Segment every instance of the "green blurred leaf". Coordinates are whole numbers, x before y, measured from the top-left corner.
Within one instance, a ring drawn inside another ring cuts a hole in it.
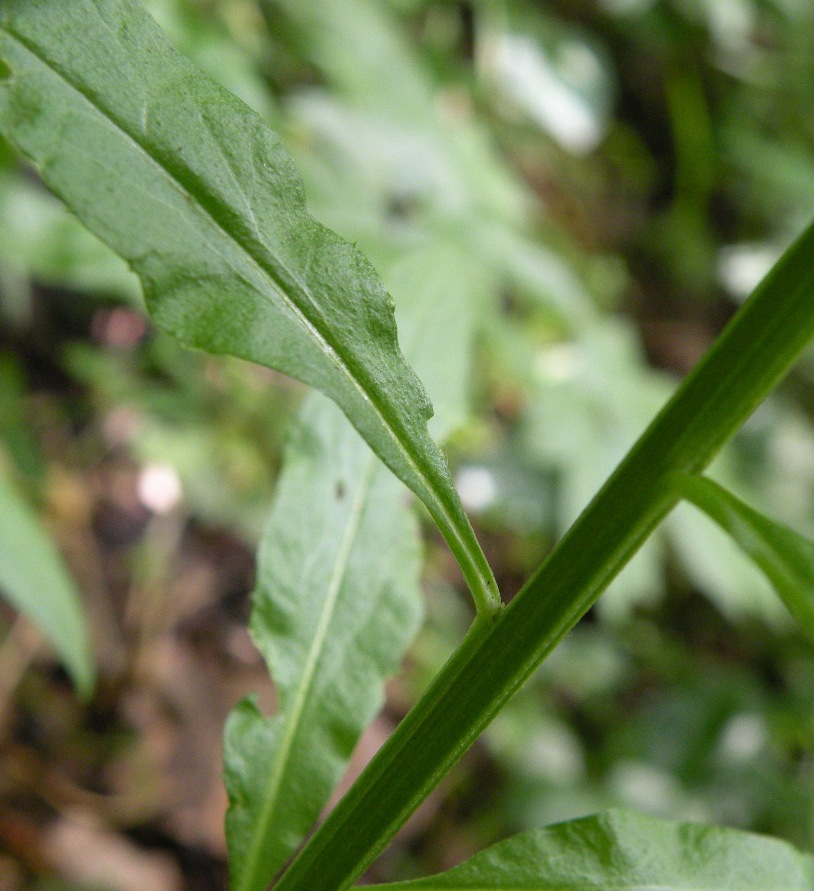
[[[786,526],[771,520],[749,506],[718,484],[703,476],[682,473],[671,476],[670,484],[681,497],[696,506],[723,528],[766,575],[787,607],[810,636],[814,639],[814,543]]]
[[[341,93],[388,117],[395,115],[414,125],[420,125],[432,118],[433,98],[432,83],[397,26],[396,19],[383,4],[369,0],[344,0],[340,4],[329,0],[312,0],[308,4],[295,0],[261,0],[260,6],[271,22],[273,8],[280,7],[294,28],[302,55],[315,61],[330,77]]]
[[[395,891],[509,891],[695,891],[810,891],[814,886],[814,860],[781,841],[720,827],[666,821],[623,811],[610,812],[524,833],[496,845],[443,874],[424,879],[367,887]]]
[[[0,82],[0,128],[37,166],[45,180],[91,230],[123,256],[140,277],[152,317],[186,345],[250,359],[284,371],[322,390],[336,401],[381,459],[424,501],[458,559],[480,609],[488,610],[498,601],[495,583],[455,492],[445,460],[425,428],[432,409],[422,387],[398,350],[392,304],[374,270],[358,251],[311,218],[305,210],[302,185],[281,142],[253,112],[174,51],[145,11],[133,0],[86,1],[54,7],[13,0],[0,10],[0,55],[11,73]]]
[[[61,203],[39,185],[19,177],[0,180],[0,257],[9,267],[41,282],[86,291],[117,294],[133,305],[142,308],[143,304],[138,282],[122,260],[88,231]]]
[[[37,442],[31,431],[24,405],[27,380],[20,365],[12,354],[0,352],[0,437],[14,466],[25,477],[36,479],[41,478],[44,466],[44,459]]]
[[[457,250],[448,245],[436,244],[406,253],[385,269],[387,283],[397,302],[397,317],[404,352],[424,383],[433,401],[435,413],[428,426],[438,441],[443,441],[466,419],[469,409],[474,332],[479,308],[486,299],[491,282],[488,272],[464,250]]]
[[[59,555],[34,514],[7,478],[0,472],[0,590],[18,610],[29,618],[41,629],[66,665],[80,695],[89,696],[94,683],[94,669],[83,610],[79,594]]]
[[[542,468],[558,473],[559,525],[563,533],[584,508],[586,504],[672,390],[671,379],[646,367],[637,338],[631,328],[619,320],[608,318],[599,323],[583,324],[574,340],[548,344],[535,352],[530,403],[520,428],[523,446],[530,459]],[[598,602],[599,611],[617,619],[627,616],[635,605],[658,599],[662,590],[661,565],[664,538],[658,533],[647,541]]]
[[[424,198],[455,222],[457,230],[468,228],[479,216],[516,221],[524,220],[529,209],[528,197],[514,175],[501,161],[480,125],[472,120],[465,105],[457,109],[458,83],[446,92],[438,81],[438,73],[411,44],[408,34],[392,11],[376,0],[313,0],[307,4],[294,0],[265,0],[260,4],[271,24],[273,9],[280,7],[298,35],[298,50],[318,67],[335,90],[357,114],[352,125],[363,145],[375,139],[380,150],[366,152],[365,169],[381,167],[381,156],[399,154],[401,165],[390,169],[400,190],[413,184],[432,183],[432,190]],[[322,101],[315,106],[311,103],[310,121],[325,128],[336,138],[344,125],[330,120],[329,106]],[[361,151],[358,142],[353,151]]]
[[[755,619],[778,630],[789,620],[787,611],[774,592],[772,585],[732,538],[722,529],[687,503],[680,503],[666,519],[662,527],[682,573],[692,587],[700,592],[733,624],[742,625],[744,620]]]

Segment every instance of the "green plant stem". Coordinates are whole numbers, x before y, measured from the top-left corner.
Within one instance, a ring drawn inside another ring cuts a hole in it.
[[[678,500],[667,479],[674,471],[700,472],[787,372],[814,335],[814,230],[812,226],[797,240],[738,313],[716,343],[667,404],[574,525],[509,606],[492,616],[479,616],[464,641],[422,697],[280,880],[276,891],[339,891],[357,879],[409,816],[552,649],[577,622]]]

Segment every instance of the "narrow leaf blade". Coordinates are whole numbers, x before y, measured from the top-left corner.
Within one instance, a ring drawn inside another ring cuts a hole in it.
[[[383,469],[339,411],[316,393],[307,400],[285,456],[285,464],[261,550],[251,624],[254,639],[271,669],[281,706],[275,718],[266,718],[249,702],[243,703],[227,722],[225,750],[226,776],[231,805],[227,819],[233,887],[237,891],[261,891],[301,841],[327,801],[363,731],[383,704],[382,681],[397,670],[402,655],[417,628],[421,610],[419,579],[421,560],[416,524],[400,483]]]
[[[720,485],[703,476],[682,473],[671,476],[669,482],[680,497],[696,506],[727,532],[740,547],[765,574],[788,609],[800,623],[810,637],[814,640],[814,543],[786,526],[774,521],[752,508]]]
[[[814,861],[781,841],[721,827],[667,821],[623,811],[610,812],[520,834],[490,848],[445,873],[425,879],[366,887],[383,891],[553,891],[735,891],[765,891],[770,888],[785,891],[811,891],[814,887]]]
[[[75,585],[55,548],[34,514],[9,481],[0,473],[0,592],[43,632],[63,661],[80,695],[86,698],[92,691],[95,672],[81,600]]]
[[[230,716],[225,739],[226,774],[231,804],[227,822],[234,889],[261,889],[297,847],[325,805],[363,731],[381,705],[383,680],[394,672],[417,626],[421,611],[420,558],[415,520],[404,489],[380,465],[340,413],[320,396],[307,400],[286,454],[272,513],[263,541],[251,625],[255,640],[266,658],[282,701],[277,716],[266,718],[249,699],[241,703]],[[428,247],[407,254],[386,271],[398,301],[398,316],[406,351],[437,399],[436,433],[443,436],[458,424],[465,411],[473,328],[470,300],[478,285],[465,275],[451,275],[466,259],[448,250]]]
[[[0,7],[0,58],[7,70],[0,80],[0,131],[34,162],[43,178],[89,228],[126,259],[141,280],[152,318],[186,345],[253,360],[292,375],[323,391],[336,402],[386,465],[424,501],[457,558],[482,612],[497,608],[497,587],[455,492],[445,460],[426,430],[431,408],[423,388],[398,349],[392,303],[375,271],[357,250],[307,215],[300,179],[280,141],[248,107],[207,78],[169,45],[158,28],[136,0],[78,0],[69,4],[9,0]]]

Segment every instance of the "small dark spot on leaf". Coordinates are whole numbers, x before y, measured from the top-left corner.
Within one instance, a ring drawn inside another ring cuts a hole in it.
[[[345,482],[341,480],[336,483],[335,490],[336,499],[341,501],[345,496]]]
[[[6,80],[10,78],[12,74],[12,70],[8,64],[0,58],[0,81]]]

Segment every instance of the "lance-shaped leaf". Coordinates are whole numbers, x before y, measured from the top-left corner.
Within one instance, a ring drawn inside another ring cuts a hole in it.
[[[85,617],[78,591],[54,546],[31,510],[8,480],[0,472],[0,592],[22,613],[32,620],[46,636],[64,662],[80,695],[90,695],[94,680],[94,666],[90,651]]]
[[[403,653],[415,632],[420,614],[420,551],[415,522],[400,483],[382,467],[339,411],[316,393],[308,399],[285,454],[285,464],[261,550],[250,626],[256,643],[270,667],[279,699],[279,713],[272,719],[262,716],[251,701],[240,703],[228,721],[225,740],[226,781],[231,804],[227,822],[232,891],[261,891],[295,850],[322,809],[346,765],[360,734],[383,704],[382,681],[397,669]]]
[[[153,319],[187,345],[246,358],[286,372],[323,391],[339,405],[380,458],[424,501],[457,558],[481,611],[496,609],[498,598],[493,578],[457,497],[444,458],[426,430],[431,407],[422,386],[398,350],[392,303],[375,271],[357,250],[307,215],[300,179],[280,141],[252,110],[214,83],[170,46],[155,23],[135,0],[5,0],[0,6],[0,131],[35,163],[43,178],[91,230],[124,257],[140,278]]]
[[[801,624],[809,636],[814,638],[814,543],[786,526],[768,518],[748,505],[718,484],[703,476],[683,473],[671,475],[669,483],[679,495],[703,511],[727,533],[766,575],[789,610]]]
[[[563,891],[788,891],[812,891],[814,887],[814,860],[781,841],[721,827],[667,821],[623,811],[610,812],[520,834],[490,848],[445,873],[430,878],[366,887],[380,891]]]
[[[286,452],[272,514],[263,539],[251,623],[252,634],[272,673],[280,701],[277,715],[267,719],[249,699],[240,704],[230,715],[225,736],[226,781],[230,799],[227,825],[232,891],[260,891],[295,850],[325,805],[363,731],[381,706],[383,680],[395,671],[417,627],[421,610],[420,557],[415,522],[405,490],[379,463],[342,415],[322,397],[308,398]],[[408,354],[436,394],[456,393],[457,400],[438,399],[437,431],[443,436],[461,419],[474,320],[468,304],[478,288],[465,270],[473,264],[454,252],[429,247],[400,261],[387,275],[399,300],[399,316]]]

